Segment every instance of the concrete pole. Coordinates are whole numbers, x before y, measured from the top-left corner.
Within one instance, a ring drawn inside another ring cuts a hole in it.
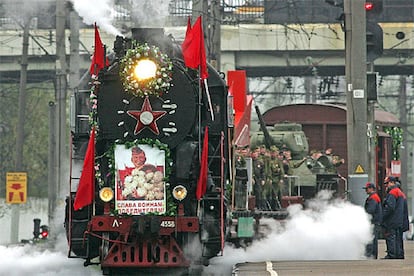
[[[375,110],[375,106],[376,100],[368,100],[367,113],[367,117],[368,127],[367,131],[368,141],[368,181],[382,185],[383,179],[376,179],[377,174],[376,169],[376,137]],[[374,73],[374,63],[370,61],[367,65],[367,72]],[[368,90],[371,87],[367,87],[367,92],[368,93],[373,92]]]
[[[400,111],[399,118],[400,122],[403,132],[403,142],[400,146],[405,148],[397,149],[400,155],[401,167],[401,175],[400,180],[403,191],[407,194],[408,190],[407,180],[408,156],[408,147],[407,142],[408,138],[407,109],[407,103],[406,105],[407,97],[407,91],[406,87],[407,81],[406,76],[400,76],[400,89],[398,101],[399,113]]]
[[[347,128],[348,154],[347,158],[348,166],[348,174],[352,175],[356,173],[358,168],[362,168],[363,173],[367,173],[368,167],[368,150],[367,127],[367,104],[366,81],[366,18],[364,6],[365,0],[344,0],[345,20],[345,37],[346,59],[345,69],[347,85]]]
[[[66,111],[67,89],[67,67],[66,58],[65,39],[66,41],[65,32],[66,13],[65,0],[56,0],[56,96],[57,112],[56,117],[57,121],[56,150],[57,158],[56,156],[57,182],[57,188],[56,190],[57,194],[61,194],[61,188],[69,179],[67,171],[68,157],[68,130],[66,121],[67,117]]]
[[[51,101],[49,104],[49,145],[48,168],[48,197],[49,201],[48,206],[48,225],[51,225],[54,219],[54,214],[56,207],[56,201],[57,197],[56,190],[57,186],[56,185],[56,178],[57,180],[56,171],[54,166],[56,163],[55,155],[56,141],[56,107],[55,103]]]
[[[19,96],[18,109],[19,110],[18,117],[17,131],[16,148],[16,159],[15,168],[16,172],[21,172],[23,169],[23,157],[24,133],[26,102],[27,69],[28,65],[29,32],[30,28],[30,23],[31,17],[24,19],[23,32],[23,38],[21,63],[20,82]],[[11,232],[10,241],[12,244],[19,242],[18,235],[19,231],[20,209],[20,205],[16,204],[12,204],[11,209]]]
[[[209,32],[211,35],[212,46],[209,55],[208,60],[212,65],[215,69],[219,71],[221,67],[221,57],[220,59],[221,53],[221,15],[220,2],[222,1],[216,0],[211,1],[210,11],[211,17],[210,16]]]
[[[79,16],[76,11],[72,10],[70,13],[70,60],[69,83],[69,87],[73,94],[73,89],[79,85],[80,76],[79,69],[80,62],[79,47],[80,43],[79,42],[79,32],[80,20]]]

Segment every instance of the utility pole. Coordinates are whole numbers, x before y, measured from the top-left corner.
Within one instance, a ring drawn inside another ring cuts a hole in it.
[[[210,10],[211,18],[210,16],[209,32],[211,40],[211,48],[209,53],[208,60],[217,71],[220,71],[221,65],[221,57],[220,59],[221,52],[221,15],[220,2],[222,1],[216,0],[211,1]]]
[[[398,101],[400,123],[402,128],[403,134],[403,143],[400,147],[406,147],[403,150],[399,149],[401,165],[401,174],[400,179],[401,183],[401,187],[406,194],[408,193],[407,177],[408,159],[408,152],[407,154],[408,147],[407,143],[408,137],[407,114],[407,88],[406,90],[407,81],[406,76],[400,76],[400,89]]]
[[[192,9],[192,18],[194,18],[194,20],[199,16],[201,15],[203,19],[203,29],[204,31],[207,30],[207,19],[206,21],[208,14],[208,0],[193,0]]]
[[[366,71],[366,18],[364,6],[365,0],[344,0],[345,26],[345,44],[346,56],[345,67],[347,86],[347,128],[348,154],[347,158],[348,166],[348,170],[350,189],[354,185],[356,191],[351,191],[351,200],[355,195],[355,203],[360,204],[365,195],[360,195],[361,191],[356,190],[358,186],[361,187],[361,183],[367,179],[368,159],[367,119]]]
[[[56,190],[57,194],[60,194],[62,185],[68,177],[67,172],[68,155],[67,144],[67,129],[66,121],[67,117],[66,113],[67,87],[67,80],[66,76],[67,70],[65,40],[65,31],[66,13],[65,0],[56,0],[56,96],[57,113],[56,130],[58,132],[56,136],[57,139],[56,144],[56,164],[55,168],[57,172],[57,186]]]
[[[55,125],[56,119],[56,106],[54,102],[50,100],[49,105],[49,144],[48,167],[48,200],[49,198],[48,207],[48,225],[52,224],[54,217],[54,213],[56,209],[56,201],[57,197],[56,190],[57,186],[56,185],[56,179],[57,179],[55,167],[56,161],[56,156],[55,152],[56,144],[56,123]]]
[[[72,92],[79,84],[80,77],[79,68],[80,63],[79,46],[80,45],[79,40],[79,32],[80,20],[79,16],[73,8],[70,12],[70,62],[69,83],[69,87]]]
[[[369,164],[369,182],[376,182],[378,187],[382,186],[383,179],[377,179],[376,156],[376,142],[375,142],[377,135],[376,131],[375,112],[375,104],[377,100],[377,74],[374,69],[374,60],[381,56],[383,52],[383,31],[381,27],[378,23],[381,17],[380,17],[383,10],[383,5],[382,0],[377,0],[370,2],[366,2],[364,8],[365,12],[366,26],[365,27],[367,68],[366,81],[367,102],[368,106],[368,122],[367,135],[369,140],[368,144],[369,146],[368,150]]]
[[[201,15],[203,20],[203,29],[205,36],[206,48],[207,46],[206,53],[207,61],[218,71],[220,68],[221,38],[221,19],[220,0],[214,0],[210,1],[206,0],[193,0],[193,4],[192,17],[196,18]]]
[[[368,126],[367,124],[368,152],[368,181],[375,183],[377,181],[378,185],[382,184],[383,179],[376,179],[377,172],[376,163],[376,135],[377,137],[375,122],[375,107],[376,99],[368,99],[367,112],[367,118]],[[370,68],[366,69],[372,74],[374,74],[373,63],[372,63],[367,66]],[[373,92],[368,90],[374,88],[370,86],[367,86],[367,93]],[[375,94],[376,94],[377,89],[375,86]],[[376,86],[376,76],[375,78],[375,84]]]
[[[18,118],[17,130],[16,149],[16,159],[15,168],[16,172],[21,172],[23,168],[23,155],[24,133],[26,102],[27,69],[28,65],[29,34],[31,17],[27,16],[24,20],[23,25],[23,37],[22,50],[20,80],[19,96],[18,111],[19,109]],[[12,244],[18,242],[19,225],[20,213],[20,206],[17,204],[12,204],[11,217],[11,232],[10,241]]]

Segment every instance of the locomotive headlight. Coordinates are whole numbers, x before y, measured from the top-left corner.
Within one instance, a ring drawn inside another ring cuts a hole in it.
[[[138,81],[146,80],[147,79],[154,78],[156,75],[157,68],[156,63],[151,60],[147,59],[143,59],[139,61],[138,61],[137,65],[136,65],[134,70],[135,76],[136,77]]]
[[[180,185],[179,185],[175,187],[174,188],[172,192],[174,198],[180,201],[181,201],[186,198],[187,194],[187,190],[184,186]]]
[[[109,187],[103,187],[99,192],[100,199],[105,202],[108,202],[112,200],[114,196],[114,194],[113,190]]]

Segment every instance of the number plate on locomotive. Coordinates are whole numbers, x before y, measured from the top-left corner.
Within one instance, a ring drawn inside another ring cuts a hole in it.
[[[162,227],[170,228],[174,228],[175,226],[175,221],[171,221],[167,220],[169,221],[162,221],[160,225]]]

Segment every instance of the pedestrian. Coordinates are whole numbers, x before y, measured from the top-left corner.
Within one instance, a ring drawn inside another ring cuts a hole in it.
[[[387,193],[383,203],[383,220],[382,224],[384,228],[384,234],[386,242],[387,252],[385,259],[400,259],[404,258],[404,255],[402,243],[403,217],[404,217],[404,198],[405,196],[402,192],[396,185],[396,178],[393,176],[387,176],[384,181]]]
[[[366,257],[371,258],[378,259],[378,240],[381,229],[382,217],[382,209],[381,200],[379,196],[376,191],[376,187],[374,183],[367,182],[364,188],[368,196],[366,199],[364,207],[366,212],[371,216],[371,223],[373,227],[373,239],[366,247],[366,251],[365,253]]]
[[[409,230],[408,205],[407,200],[407,198],[403,191],[401,187],[401,183],[398,181],[396,181],[396,186],[399,190],[400,188],[401,195],[403,198],[403,218],[402,229],[399,233],[400,236],[398,237],[399,247],[399,254],[398,258],[400,259],[404,259],[405,258],[404,253],[404,247],[403,243],[404,237],[403,233]]]

